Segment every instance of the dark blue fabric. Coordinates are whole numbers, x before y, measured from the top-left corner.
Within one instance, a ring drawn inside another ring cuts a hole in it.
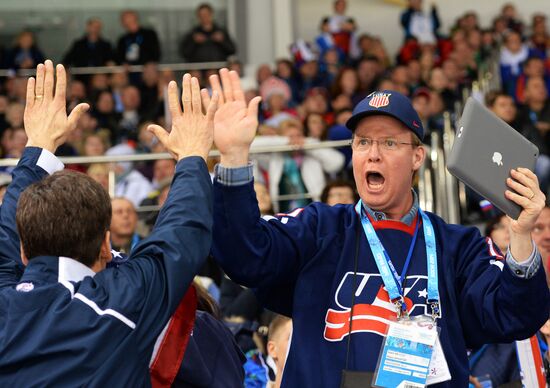
[[[518,365],[518,361],[515,343],[505,343],[503,344],[491,344],[487,345],[482,354],[475,364],[471,369],[471,375],[476,377],[489,376],[495,388],[504,384],[517,381],[521,379]]]
[[[282,215],[268,221],[261,219],[252,183],[231,188],[214,183],[214,256],[231,279],[247,287],[256,289],[266,308],[293,318],[293,333],[283,379],[283,387],[337,387],[346,361],[347,329],[340,338],[332,336],[331,325],[337,328],[343,325],[327,321],[332,313],[346,314],[349,310],[352,292],[359,291],[355,303],[369,305],[377,313],[386,306],[381,298],[377,300],[382,282],[364,235],[360,235],[357,288],[353,291],[353,278],[356,237],[359,218],[350,204],[331,207],[316,202],[294,216]],[[508,342],[529,337],[535,333],[547,319],[550,308],[550,297],[542,268],[532,279],[518,279],[503,262],[490,255],[487,243],[477,229],[447,224],[435,215],[428,213],[435,229],[438,258],[439,290],[441,299],[442,317],[438,322],[441,329],[440,338],[453,379],[436,387],[467,387],[469,371],[466,349],[478,347],[487,342]],[[412,316],[427,313],[426,296],[427,276],[424,234],[420,231],[407,276],[405,296],[410,299]],[[376,366],[383,336],[372,331],[353,332],[351,339],[350,370],[373,371]],[[392,221],[380,221],[377,232],[399,273],[402,269],[412,235],[403,230],[403,223]]]
[[[182,365],[172,387],[207,387],[211,388],[236,387],[242,386],[244,378],[243,363],[247,360],[238,347],[231,332],[223,323],[204,311],[197,311],[195,325],[183,359]]]
[[[20,194],[30,185],[40,180],[49,174],[45,171],[36,165],[42,151],[40,148],[32,147],[26,147],[20,160],[17,166],[13,171],[12,181],[5,194],[0,210],[0,287],[15,285],[19,280],[22,275],[24,268],[20,254],[20,241],[15,222],[17,204]]]

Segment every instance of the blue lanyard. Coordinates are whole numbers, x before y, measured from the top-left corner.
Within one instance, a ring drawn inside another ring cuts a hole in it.
[[[490,345],[486,344],[476,351],[477,352],[472,353],[469,359],[469,369],[472,373],[472,369],[476,366],[477,363],[488,347]]]
[[[372,224],[367,216],[364,214],[361,200],[359,200],[356,206],[356,211],[360,217],[364,232],[372,252],[378,269],[391,301],[398,307],[398,316],[407,315],[406,307],[404,300],[402,286],[412,255],[418,232],[418,218],[417,224],[401,276],[399,276],[388,254],[377,235]],[[418,212],[422,218],[426,247],[428,275],[428,297],[427,301],[431,306],[433,319],[440,317],[438,284],[437,269],[437,258],[434,229],[430,219],[419,209]]]
[[[544,358],[545,353],[548,351],[548,344],[542,339],[540,335],[537,334],[537,338],[541,352]]]

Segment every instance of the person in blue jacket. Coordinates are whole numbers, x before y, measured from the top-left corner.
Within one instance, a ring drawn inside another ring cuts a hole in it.
[[[104,190],[87,176],[72,172],[58,172],[30,186],[20,197],[16,213],[17,231],[13,226],[15,207],[21,188],[63,167],[51,154],[75,126],[86,105],[80,105],[67,117],[65,111],[66,78],[63,66],[57,67],[57,81],[54,94],[54,70],[51,60],[38,66],[36,79],[32,78],[28,82],[25,127],[30,142],[14,173],[14,181],[0,210],[0,297],[0,385],[29,386],[96,386],[113,385],[150,386],[149,364],[157,338],[175,310],[207,255],[211,241],[211,185],[205,161],[212,143],[213,117],[216,106],[216,96],[208,107],[206,115],[202,114],[198,81],[186,75],[183,81],[183,100],[186,113],[181,112],[175,81],[169,85],[169,98],[173,123],[170,135],[160,127],[150,128],[178,161],[171,190],[153,233],[134,249],[131,262],[117,268],[104,269],[111,256],[109,240],[110,202]],[[18,233],[21,237],[21,253],[20,257]]]
[[[253,187],[252,166],[249,162],[249,147],[256,133],[255,99],[247,107],[236,73],[220,70],[221,85],[217,76],[210,77],[213,90],[224,94],[215,117],[214,142],[221,154],[220,164],[215,168],[213,248],[214,257],[232,280],[257,291],[266,308],[293,318],[293,330],[282,382],[282,387],[336,387],[355,372],[362,372],[358,387],[370,384],[368,372],[375,371],[388,323],[402,315],[427,315],[435,320],[440,330],[439,339],[445,362],[428,373],[440,382],[433,387],[463,387],[468,385],[467,348],[475,348],[487,342],[507,342],[532,336],[548,318],[550,299],[540,255],[530,236],[536,220],[544,205],[544,196],[532,171],[522,168],[512,170],[505,196],[523,208],[518,220],[511,220],[509,253],[503,258],[476,228],[448,224],[436,215],[419,209],[418,196],[412,188],[413,178],[423,162],[426,152],[421,144],[424,128],[408,98],[394,91],[374,91],[356,106],[346,126],[354,133],[352,142],[354,177],[361,200],[358,204],[329,206],[318,203],[284,214],[261,218]],[[394,270],[381,273],[378,266],[384,259]],[[387,254],[373,257],[373,251],[379,252],[381,244]],[[389,277],[402,286],[390,288]],[[388,289],[399,293],[390,299]]]

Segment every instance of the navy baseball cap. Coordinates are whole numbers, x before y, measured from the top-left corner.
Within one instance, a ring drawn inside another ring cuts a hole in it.
[[[345,124],[353,133],[357,126],[362,119],[368,116],[375,115],[385,115],[393,117],[401,122],[412,131],[422,140],[424,136],[424,129],[422,123],[409,98],[396,91],[386,90],[373,92],[357,104],[353,110],[352,116]]]

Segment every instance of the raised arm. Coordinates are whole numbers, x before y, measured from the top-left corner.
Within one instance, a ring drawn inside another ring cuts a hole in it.
[[[64,142],[68,134],[74,130],[80,117],[88,108],[88,104],[80,104],[67,116],[65,105],[66,77],[65,70],[62,65],[58,65],[56,71],[58,79],[54,80],[54,69],[52,61],[48,60],[43,64],[38,64],[36,71],[36,78],[30,77],[27,84],[27,96],[24,117],[24,125],[28,140],[27,146],[17,166],[13,172],[13,179],[6,192],[3,203],[0,209],[0,285],[7,286],[17,282],[23,270],[23,264],[20,257],[20,247],[15,218],[18,199],[21,193],[31,184],[56,171],[63,169],[63,165],[53,154],[59,145]]]
[[[186,74],[183,79],[183,90],[182,94],[183,112],[180,107],[176,83],[172,81],[168,87],[169,106],[172,117],[172,128],[170,133],[155,124],[149,127],[177,161],[176,171],[169,194],[151,234],[134,248],[129,262],[117,269],[107,269],[97,274],[94,279],[100,286],[109,290],[109,307],[122,312],[135,323],[142,350],[150,349],[154,340],[175,310],[194,277],[200,269],[209,253],[212,237],[212,189],[206,161],[213,139],[213,121],[217,98],[214,96],[205,116],[202,111],[198,80]]]
[[[222,69],[220,72],[221,84],[218,76],[210,76],[210,82],[213,90],[218,92],[224,98],[215,117],[214,141],[221,154],[221,162],[216,168],[216,175],[214,181],[214,232],[213,253],[216,260],[234,281],[249,287],[269,288],[276,285],[280,286],[284,282],[288,283],[287,289],[291,289],[302,265],[313,256],[316,245],[315,237],[316,213],[315,209],[307,209],[296,217],[290,216],[280,220],[272,217],[268,222],[261,218],[252,183],[252,167],[249,163],[249,149],[254,139],[258,123],[257,112],[260,98],[256,97],[247,106],[237,73]],[[208,95],[204,92],[203,100],[208,101]]]
[[[517,220],[510,219],[510,242],[505,260],[498,260],[481,238],[472,238],[470,243],[460,244],[464,248],[463,255],[469,259],[459,272],[465,280],[461,290],[460,307],[463,315],[468,317],[463,328],[467,338],[474,344],[480,344],[489,341],[509,342],[530,337],[537,331],[548,318],[548,312],[550,308],[550,296],[540,254],[531,237],[531,233],[545,203],[545,196],[540,190],[536,175],[528,169],[520,168],[512,170],[507,183],[510,189],[505,192],[506,197],[521,206],[522,210]]]

